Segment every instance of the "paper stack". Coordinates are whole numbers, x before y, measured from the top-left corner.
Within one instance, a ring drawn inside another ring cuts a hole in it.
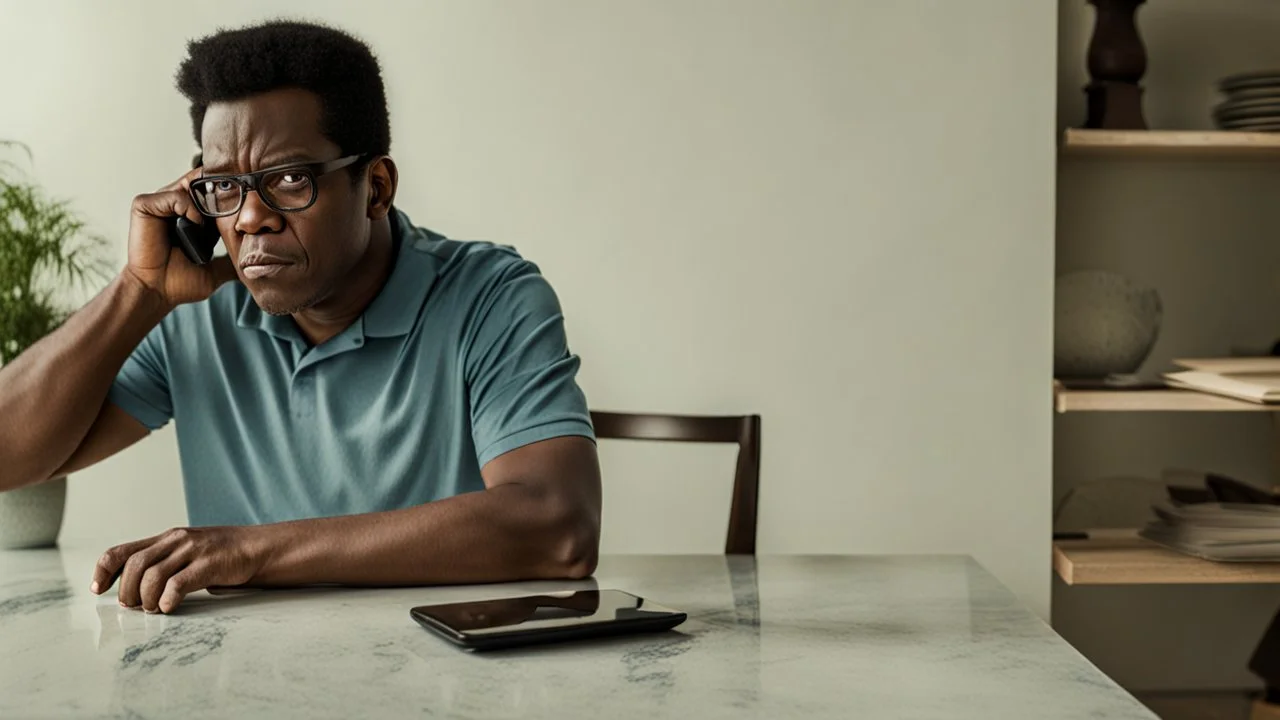
[[[1164,380],[1169,386],[1225,396],[1261,404],[1280,403],[1280,357],[1269,356],[1265,357],[1242,357],[1174,360],[1174,364],[1185,369],[1164,374]]]
[[[1164,502],[1153,507],[1159,519],[1148,524],[1139,534],[1143,537],[1182,553],[1218,562],[1243,562],[1280,561],[1280,505],[1241,503],[1207,503],[1183,504]]]

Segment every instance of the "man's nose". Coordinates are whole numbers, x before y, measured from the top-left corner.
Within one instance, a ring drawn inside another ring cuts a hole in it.
[[[279,232],[283,229],[284,219],[281,214],[267,205],[256,190],[250,190],[246,193],[236,221],[235,228],[237,232],[248,235]]]

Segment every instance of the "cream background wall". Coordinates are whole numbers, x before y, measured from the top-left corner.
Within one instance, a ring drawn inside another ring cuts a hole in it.
[[[172,180],[192,154],[185,104],[171,86],[187,38],[281,13],[328,20],[367,38],[383,61],[393,115],[394,152],[403,173],[398,203],[417,221],[452,236],[508,242],[539,263],[562,295],[572,345],[585,359],[581,380],[596,408],[702,413],[760,413],[765,417],[760,552],[971,553],[1044,614],[1049,591],[1050,421],[1048,407],[1054,183],[1055,5],[1022,1],[769,0],[326,2],[0,2],[0,133],[34,145],[40,179],[123,245],[130,197]],[[726,522],[733,450],[606,444],[606,551],[719,552]],[[72,480],[64,539],[91,541],[139,536],[185,522],[172,434],[163,431],[140,446]]]

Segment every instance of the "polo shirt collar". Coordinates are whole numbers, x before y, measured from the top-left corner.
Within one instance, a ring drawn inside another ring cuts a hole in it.
[[[396,263],[382,289],[355,324],[358,329],[362,327],[364,336],[389,338],[407,335],[414,325],[440,269],[440,262],[429,250],[430,242],[443,238],[426,229],[415,227],[407,215],[393,206],[390,217]],[[303,343],[304,339],[291,316],[274,316],[263,312],[248,292],[237,319],[237,325],[244,328],[256,329],[274,337],[294,343]]]
[[[442,238],[427,230],[415,227],[408,216],[394,207],[390,217],[393,236],[396,240],[396,261],[391,273],[382,289],[363,313],[364,333],[367,337],[397,337],[407,335],[419,317],[427,296],[437,277],[440,266],[435,254],[428,252],[431,241]]]
[[[296,345],[305,345],[305,339],[301,334],[296,324],[290,316],[276,316],[263,312],[253,298],[252,294],[246,291],[244,300],[237,321],[239,327],[259,330],[278,339],[287,341]]]

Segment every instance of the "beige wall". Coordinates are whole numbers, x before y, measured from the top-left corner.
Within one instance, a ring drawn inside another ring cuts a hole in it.
[[[1144,369],[1155,374],[1168,368],[1172,358],[1231,352],[1233,347],[1267,346],[1280,337],[1280,202],[1280,175],[1274,163],[1094,159],[1064,161],[1059,178],[1057,263],[1060,272],[1095,266],[1116,270],[1157,288],[1164,298],[1165,328]],[[1280,601],[1280,589],[1269,587],[1070,588],[1055,582],[1053,598],[1054,626],[1115,678],[1134,689],[1202,689],[1256,684],[1244,665]],[[1063,415],[1057,420],[1054,452],[1057,493],[1064,493],[1079,481],[1123,476],[1158,477],[1163,467],[1212,470],[1264,486],[1276,481],[1275,434],[1269,417],[1222,414]],[[1280,67],[1280,6],[1270,0],[1231,0],[1230,4],[1189,0],[1162,0],[1145,4],[1138,15],[1149,56],[1145,106],[1149,123],[1156,128],[1211,128],[1210,108],[1218,102],[1215,81],[1234,71]],[[1094,13],[1083,1],[1062,0],[1060,22],[1059,125],[1080,125],[1085,111],[1080,87],[1087,81],[1084,58]]]
[[[417,222],[454,236],[512,243],[542,266],[566,304],[571,344],[586,359],[581,379],[595,408],[701,413],[759,412],[764,416],[761,552],[972,553],[1039,610],[1047,613],[1050,434],[1046,381],[1050,373],[1055,12],[1052,3],[1019,1],[725,0],[478,2],[33,3],[0,1],[0,132],[35,144],[42,178],[55,192],[74,195],[97,227],[123,239],[129,197],[170,180],[191,154],[185,107],[170,85],[186,37],[281,12],[301,11],[339,23],[370,40],[383,59],[393,112],[394,151],[404,175],[399,201]],[[725,530],[732,450],[607,445],[606,551],[718,551]],[[172,436],[164,433],[114,461],[73,478],[66,532],[69,538],[130,537],[184,522]]]

